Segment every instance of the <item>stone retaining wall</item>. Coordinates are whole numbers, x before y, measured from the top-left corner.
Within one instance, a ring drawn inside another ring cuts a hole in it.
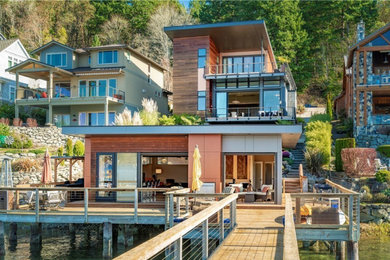
[[[366,223],[371,222],[375,222],[376,224],[380,224],[384,222],[390,222],[390,204],[362,204],[360,208],[360,218],[361,222]]]
[[[49,127],[11,127],[11,131],[12,130],[18,133],[23,134],[29,137],[32,141],[35,146],[46,146],[57,147],[64,146],[68,138],[72,139],[73,143],[74,141],[79,140],[85,141],[83,139],[67,135],[62,134],[62,129],[55,126]]]

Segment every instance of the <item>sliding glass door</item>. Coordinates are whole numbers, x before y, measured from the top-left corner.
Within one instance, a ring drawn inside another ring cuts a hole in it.
[[[97,178],[96,183],[98,188],[115,188],[115,153],[97,153]],[[96,199],[98,201],[115,201],[115,193],[111,191],[98,191]]]
[[[227,93],[225,92],[217,92],[216,95],[216,117],[227,117]]]

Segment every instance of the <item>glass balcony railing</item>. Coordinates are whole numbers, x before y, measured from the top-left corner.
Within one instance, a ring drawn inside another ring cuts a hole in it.
[[[296,107],[285,107],[281,108],[277,107],[240,107],[234,108],[230,107],[228,108],[210,108],[206,113],[206,120],[211,121],[234,121],[241,120],[239,121],[252,120],[295,120],[296,116]]]
[[[265,62],[260,62],[258,63],[229,63],[213,65],[207,65],[205,68],[205,75],[209,75],[216,74],[214,75],[233,74],[239,74],[262,73],[267,73],[267,72],[271,73],[273,72],[275,67],[274,64]]]

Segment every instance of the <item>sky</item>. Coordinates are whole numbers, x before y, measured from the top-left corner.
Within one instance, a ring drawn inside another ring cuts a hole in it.
[[[186,7],[187,10],[189,7],[190,0],[180,0],[178,1]]]

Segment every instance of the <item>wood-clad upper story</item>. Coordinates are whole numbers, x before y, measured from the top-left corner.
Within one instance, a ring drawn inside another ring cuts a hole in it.
[[[239,114],[249,116],[262,114],[268,104],[267,99],[262,90],[265,85],[269,86],[277,91],[273,94],[278,96],[279,101],[275,101],[274,111],[282,109],[286,110],[286,106],[291,105],[293,112],[296,103],[295,94],[288,94],[296,91],[291,72],[288,78],[286,70],[278,68],[264,21],[259,21],[252,21],[166,27],[165,31],[173,42],[173,107],[174,113],[183,113],[196,114],[207,117],[207,113],[215,117],[216,110],[221,108],[228,111],[225,115]],[[241,93],[236,95],[227,93],[222,102],[218,102],[217,92],[223,90],[215,85],[221,80],[225,82],[225,92],[232,91],[240,91],[247,85],[246,93]],[[241,108],[246,105],[250,106],[245,112],[229,111],[236,108],[232,102],[237,102],[236,98],[242,99]],[[291,97],[291,102],[286,100]],[[282,113],[287,115],[287,110]]]

